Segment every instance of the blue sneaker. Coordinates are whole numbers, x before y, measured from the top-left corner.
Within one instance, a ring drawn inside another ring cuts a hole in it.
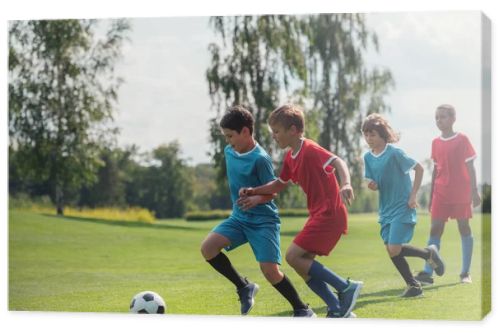
[[[293,311],[293,317],[316,317],[316,315],[312,309],[308,306],[305,308],[297,309]]]
[[[242,288],[237,290],[237,291],[241,305],[241,314],[243,315],[247,315],[254,305],[255,301],[254,298],[257,293],[259,289],[259,286],[255,283],[249,282],[247,285]]]
[[[339,311],[328,311],[326,317],[327,318],[357,318],[357,316],[354,312],[350,312],[347,316],[342,316],[341,312]]]
[[[427,262],[432,268],[436,273],[439,277],[443,275],[445,270],[445,266],[443,261],[439,253],[439,251],[436,245],[432,244],[425,248],[426,249],[430,251],[430,257],[427,261]]]
[[[356,300],[358,297],[361,289],[364,283],[360,281],[352,281],[351,282],[349,278],[347,281],[349,285],[344,291],[338,293],[338,295],[340,306],[340,310],[342,317],[350,317],[351,312],[356,304]]]

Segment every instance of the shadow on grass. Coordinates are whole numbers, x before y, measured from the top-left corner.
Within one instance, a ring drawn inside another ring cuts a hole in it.
[[[70,220],[87,223],[92,223],[123,227],[140,228],[164,229],[179,230],[195,231],[202,230],[210,230],[210,228],[204,228],[197,226],[186,226],[170,225],[163,223],[149,223],[137,221],[129,221],[111,220],[91,218],[76,217],[66,216],[60,216],[49,214],[42,214],[42,215],[53,218],[58,219],[63,219]]]
[[[376,304],[383,303],[388,301],[395,302],[407,302],[413,300],[413,298],[403,298],[399,295],[405,290],[401,288],[399,289],[393,289],[385,290],[368,294],[361,294],[356,303],[355,309],[354,310],[363,308],[366,305]],[[423,298],[425,298],[425,291],[433,290],[441,288],[444,288],[461,284],[457,282],[458,283],[452,283],[440,285],[436,285],[424,287],[424,294]],[[321,307],[315,307],[311,309],[317,314],[324,314],[328,311],[326,305]],[[292,311],[285,311],[272,314],[272,316],[279,316],[281,317],[292,316]],[[372,297],[382,297],[378,298],[366,300],[365,299]]]

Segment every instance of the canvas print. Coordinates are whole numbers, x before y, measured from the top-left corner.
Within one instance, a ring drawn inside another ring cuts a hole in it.
[[[491,22],[480,11],[455,12],[346,13],[99,19],[18,20],[9,22],[8,95],[9,165],[8,308],[12,311],[103,312],[146,314],[270,317],[338,318],[445,320],[482,320],[491,310]]]

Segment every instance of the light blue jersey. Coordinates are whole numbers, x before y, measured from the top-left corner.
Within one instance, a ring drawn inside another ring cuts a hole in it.
[[[245,221],[250,221],[257,224],[262,223],[270,223],[268,222],[280,223],[277,207],[273,201],[258,205],[246,211],[241,210],[236,202],[239,197],[239,189],[245,187],[257,187],[268,183],[276,179],[274,173],[271,159],[264,149],[257,143],[255,147],[250,151],[242,154],[237,152],[229,145],[226,146],[224,151],[226,162],[228,180],[233,208],[232,216]]]
[[[413,159],[407,156],[404,151],[388,143],[382,153],[376,155],[371,152],[366,152],[364,156],[365,170],[365,178],[372,180],[377,184],[379,192],[379,223],[383,225],[397,223],[416,223],[416,210],[409,207],[408,202],[412,188],[412,184],[409,172],[413,169],[417,162]]]

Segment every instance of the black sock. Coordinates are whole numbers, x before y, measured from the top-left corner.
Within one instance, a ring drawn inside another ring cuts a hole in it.
[[[398,255],[390,258],[403,278],[408,285],[416,286],[420,284],[416,281],[412,274],[408,263],[404,257],[400,254]]]
[[[279,282],[274,285],[273,285],[289,302],[292,306],[294,310],[298,309],[307,308],[307,305],[303,303],[298,294],[298,293],[292,284],[289,280],[285,274],[283,278],[280,282]]]
[[[429,259],[431,253],[428,249],[420,248],[415,247],[410,245],[403,245],[401,251],[399,255],[400,255],[404,257],[408,256],[411,257],[417,257],[421,258],[425,260]]]
[[[247,285],[248,282],[242,277],[238,273],[234,268],[229,260],[226,255],[221,252],[216,256],[207,261],[212,267],[228,279],[239,289]]]

